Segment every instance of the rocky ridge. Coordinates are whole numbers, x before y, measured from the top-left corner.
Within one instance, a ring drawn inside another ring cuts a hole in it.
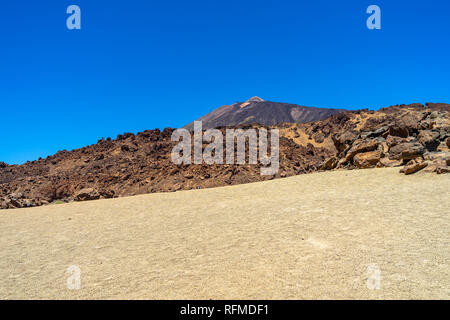
[[[325,170],[336,169],[345,169],[404,166],[400,171],[405,174],[411,174],[423,170],[428,172],[445,173],[449,171],[450,155],[449,151],[450,143],[450,105],[438,104],[436,108],[434,104],[428,104],[426,108],[418,104],[404,106],[398,106],[382,109],[368,117],[364,123],[358,127],[350,128],[343,132],[336,133],[332,138],[337,153],[325,161],[320,168]]]
[[[70,151],[64,150],[46,158],[20,165],[9,165],[0,161],[0,209],[30,207],[62,202],[91,200],[158,192],[166,192],[231,185],[284,177],[321,170],[358,169],[399,166],[405,175],[421,171],[441,174],[450,172],[450,105],[429,103],[424,106],[420,104],[394,106],[376,111],[362,110],[339,113],[320,121],[305,123],[283,123],[272,126],[264,126],[256,124],[234,127],[243,129],[278,128],[280,133],[280,168],[277,174],[272,176],[260,176],[260,165],[209,165],[205,164],[175,165],[171,160],[171,151],[176,142],[171,142],[172,128],[149,130],[137,134],[129,133],[118,135],[116,139],[102,138],[96,144]],[[227,128],[221,126],[222,133]]]

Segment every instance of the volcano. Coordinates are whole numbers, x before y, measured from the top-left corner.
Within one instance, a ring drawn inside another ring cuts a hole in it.
[[[267,101],[256,96],[244,102],[239,102],[229,105],[225,105],[220,107],[196,120],[201,121],[204,129],[208,129],[226,126],[233,126],[247,124],[275,125],[281,123],[304,123],[322,120],[332,115],[346,111],[343,109],[310,107],[293,104]],[[189,130],[193,130],[193,121],[184,127]]]

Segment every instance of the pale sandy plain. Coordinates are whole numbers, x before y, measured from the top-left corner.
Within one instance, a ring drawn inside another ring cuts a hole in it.
[[[397,168],[326,172],[229,187],[144,195],[124,198],[65,204],[26,209],[0,211],[0,298],[53,299],[120,299],[319,299],[377,299],[381,298],[450,299],[450,213],[449,202],[450,176],[421,173],[409,176],[400,175]],[[72,264],[81,268],[81,290],[67,290],[67,269]],[[367,266],[376,264],[381,271],[380,290],[367,289]]]

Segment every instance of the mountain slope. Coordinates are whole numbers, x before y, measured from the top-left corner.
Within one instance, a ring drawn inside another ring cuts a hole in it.
[[[110,138],[99,140],[97,144],[70,151],[64,150],[46,158],[20,165],[10,165],[0,162],[0,209],[28,207],[44,205],[55,201],[64,202],[111,198],[147,193],[175,191],[232,185],[286,177],[320,170],[402,166],[406,175],[420,170],[439,173],[450,172],[450,105],[427,103],[425,107],[420,104],[394,106],[374,111],[363,110],[339,113],[317,122],[281,124],[275,126],[247,125],[233,127],[247,129],[275,128],[279,130],[279,171],[273,176],[262,176],[260,170],[262,163],[241,165],[236,164],[212,165],[203,164],[177,165],[171,161],[171,152],[177,143],[171,139],[173,129],[167,128],[163,131],[157,129],[144,131],[137,134],[127,133],[120,135],[114,140]],[[220,131],[225,135],[225,127]]]
[[[198,119],[202,121],[203,129],[214,128],[224,126],[232,126],[244,124],[251,124],[256,123],[264,125],[274,125],[285,122],[290,123],[303,123],[321,120],[338,113],[346,111],[343,109],[320,108],[301,106],[294,104],[265,101],[258,97],[254,97],[243,103],[239,102],[230,105],[226,105],[218,108]],[[189,130],[193,130],[193,122],[183,127]]]

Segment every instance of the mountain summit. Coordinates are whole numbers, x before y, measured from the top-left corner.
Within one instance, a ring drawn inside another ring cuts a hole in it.
[[[253,97],[246,101],[249,102],[264,102],[264,100],[256,96]]]
[[[267,101],[255,96],[244,102],[237,102],[231,105],[224,105],[199,118],[198,121],[202,121],[203,129],[218,128],[216,127],[256,123],[264,125],[275,125],[282,122],[295,123],[303,123],[321,120],[338,113],[345,111],[344,109],[321,108],[301,106],[294,104]],[[184,127],[189,130],[193,130],[193,121]]]
[[[264,102],[264,100],[256,96],[255,96],[251,98],[245,102],[240,105],[240,108],[244,108],[245,107],[253,102]]]

